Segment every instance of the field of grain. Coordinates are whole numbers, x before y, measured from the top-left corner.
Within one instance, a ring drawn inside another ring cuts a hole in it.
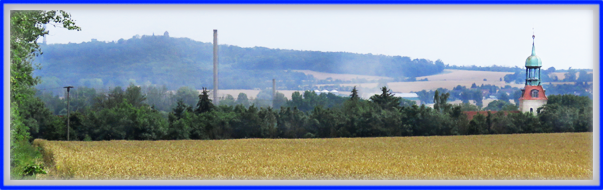
[[[302,139],[249,139],[227,140],[116,141],[78,142],[34,140],[34,144],[43,148],[44,159],[49,170],[47,175],[39,175],[37,179],[370,179],[374,180],[389,179],[405,180],[410,179],[563,179],[593,180],[593,156],[592,133],[556,133],[545,134],[483,135],[463,136],[399,137],[365,138]]]
[[[388,85],[393,92],[400,92],[407,93],[412,91],[433,90],[440,88],[452,89],[459,85],[469,87],[474,83],[479,86],[482,85],[493,85],[501,87],[508,85],[519,88],[524,87],[524,84],[506,83],[500,80],[505,75],[514,73],[510,72],[501,72],[479,71],[445,69],[443,73],[435,75],[425,76],[416,78],[419,80],[427,78],[429,81],[403,82],[389,82]],[[364,75],[344,74],[327,73],[305,70],[296,70],[294,71],[312,75],[318,79],[323,80],[330,77],[334,80],[338,79],[343,80],[349,80],[357,78],[363,78],[369,80],[392,79],[388,77]],[[246,93],[249,99],[254,99],[261,90],[231,89],[220,89],[218,96],[224,98],[227,94],[231,95],[236,99],[239,93]],[[374,90],[374,93],[380,93],[377,87],[378,83],[363,83],[339,84],[342,86],[355,86]],[[290,101],[292,93],[297,90],[278,90],[283,93]],[[555,85],[564,84],[575,84],[572,82],[546,82],[542,83]],[[364,95],[362,98],[368,99],[373,93],[373,92],[360,92]],[[561,81],[564,77],[564,72],[557,72],[553,74],[558,76]],[[326,86],[330,86],[335,84],[321,84],[315,86],[319,87]],[[347,94],[350,92],[339,92]]]
[[[407,93],[412,91],[416,92],[424,90],[435,90],[438,88],[445,88],[451,90],[458,85],[465,86],[468,88],[474,83],[477,85],[485,85],[489,84],[499,86],[503,86],[508,85],[519,88],[524,87],[524,84],[505,84],[504,82],[492,81],[419,81],[415,82],[392,82],[386,83],[393,92],[400,92]],[[354,83],[352,84],[339,84],[342,86],[355,86],[358,88],[364,88],[373,89],[373,93],[367,92],[367,97],[363,96],[363,98],[367,98],[374,93],[380,93],[377,87],[378,83]],[[315,85],[318,86],[326,86],[324,85]]]
[[[565,74],[568,72],[555,72],[549,75],[553,76],[554,75],[558,77],[558,80],[562,80],[565,79]],[[576,77],[577,79],[580,75],[579,72],[576,72]],[[591,74],[594,72],[591,71],[586,73]]]
[[[417,77],[417,80],[420,80],[426,78],[430,81],[483,81],[484,78],[488,81],[499,81],[502,77],[504,80],[504,76],[508,74],[513,74],[513,72],[502,72],[482,71],[460,70],[449,69],[445,69],[443,73],[435,75],[425,76],[421,77]]]

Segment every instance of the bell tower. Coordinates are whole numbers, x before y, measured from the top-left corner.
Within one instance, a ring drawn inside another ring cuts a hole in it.
[[[548,100],[545,94],[545,91],[541,85],[540,71],[542,66],[541,60],[535,53],[535,44],[534,46],[535,34],[531,37],[533,38],[532,53],[526,60],[525,64],[526,70],[526,77],[525,86],[522,90],[522,96],[519,100],[519,108],[521,112],[529,112],[537,115],[538,108],[546,104],[547,100]]]

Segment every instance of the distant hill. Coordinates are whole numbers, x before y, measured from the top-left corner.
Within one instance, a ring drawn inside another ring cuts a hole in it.
[[[33,73],[43,78],[43,83],[38,88],[60,87],[67,84],[94,87],[125,86],[132,82],[139,85],[150,84],[166,85],[170,89],[175,89],[181,86],[191,86],[199,89],[203,87],[212,88],[212,59],[213,47],[211,43],[198,42],[187,38],[173,38],[161,36],[144,36],[113,42],[103,42],[94,40],[90,42],[80,43],[40,45],[44,53],[35,60],[41,64],[42,68]],[[219,62],[220,88],[231,89],[248,89],[269,87],[271,78],[285,81],[280,88],[295,90],[301,86],[313,82],[314,78],[299,72],[286,72],[290,70],[307,70],[332,73],[380,76],[396,79],[411,78],[436,74],[442,72],[445,66],[441,60],[433,61],[422,59],[412,59],[408,57],[336,52],[302,51],[293,50],[271,49],[262,47],[244,48],[228,45],[219,45]]]

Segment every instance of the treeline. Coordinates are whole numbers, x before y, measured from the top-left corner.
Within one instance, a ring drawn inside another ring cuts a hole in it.
[[[580,83],[585,82],[585,83],[593,81],[593,74],[591,73],[589,74],[585,69],[579,70],[575,70],[570,67],[564,75],[564,78],[560,80],[557,76],[552,73],[557,71],[553,66],[545,70],[541,70],[541,80],[543,83],[550,82],[578,82]],[[520,70],[516,70],[514,74],[509,74],[504,76],[504,82],[509,83],[515,82],[513,83],[521,84],[525,83],[525,78],[526,74],[525,69]]]
[[[82,108],[72,112],[70,118],[70,140],[111,140],[115,139],[138,140],[182,139],[277,138],[312,138],[357,137],[408,136],[492,134],[554,132],[575,132],[592,131],[592,102],[589,98],[571,95],[550,95],[548,104],[539,111],[538,117],[528,113],[508,113],[498,112],[494,114],[476,115],[469,121],[463,110],[465,105],[452,105],[447,102],[451,94],[436,91],[433,98],[434,107],[416,106],[414,102],[395,97],[385,86],[381,94],[372,96],[369,100],[359,98],[354,88],[349,97],[328,96],[324,94],[318,95],[312,92],[297,93],[280,108],[260,107],[252,104],[247,107],[243,104],[214,106],[209,98],[208,91],[204,89],[194,104],[185,103],[181,98],[168,113],[162,113],[153,106],[144,103],[147,98],[142,92],[141,87],[129,86],[125,91],[117,88],[109,93],[94,98],[92,106]],[[30,131],[32,137],[53,140],[67,140],[66,116],[57,116],[48,111],[39,98],[31,105],[28,119],[36,120]]]
[[[500,87],[493,85],[488,84],[479,86],[474,83],[469,87],[458,85],[451,90],[443,88],[438,88],[436,91],[443,93],[450,93],[449,101],[461,100],[463,104],[468,104],[472,101],[475,101],[476,109],[480,110],[483,106],[483,100],[492,96],[497,99],[509,103],[512,99],[518,106],[519,99],[521,96],[521,89],[507,85],[504,87]],[[415,92],[419,96],[419,100],[423,103],[429,104],[434,103],[432,98],[435,94],[434,90],[427,91],[426,89],[421,91]]]
[[[121,39],[116,42],[105,42],[95,41],[80,43],[40,45],[45,54],[35,57],[43,69],[34,72],[36,76],[42,77],[42,82],[37,88],[44,89],[61,87],[66,84],[99,88],[126,86],[132,83],[139,85],[155,84],[168,86],[173,91],[173,87],[190,86],[199,89],[205,87],[213,88],[212,44],[194,41],[187,38],[173,38],[166,36],[136,36],[130,39]],[[272,78],[279,80],[279,89],[301,89],[305,85],[321,83],[310,76],[289,70],[310,70],[322,72],[386,76],[398,78],[423,76],[441,73],[445,66],[441,60],[433,61],[422,59],[412,59],[408,57],[335,52],[304,51],[273,49],[261,47],[245,48],[228,45],[219,45],[220,74],[219,87],[231,89],[249,89],[270,87]]]

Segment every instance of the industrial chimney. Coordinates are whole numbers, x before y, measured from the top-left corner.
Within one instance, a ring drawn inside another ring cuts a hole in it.
[[[272,100],[272,106],[270,106],[274,108],[274,101],[276,97],[276,82],[274,78],[272,81],[273,88],[272,89],[272,98],[273,102]]]
[[[217,33],[217,29],[214,29],[213,32],[213,67],[214,65],[213,72],[214,76],[213,77],[214,84],[213,95],[213,103],[214,105],[218,105],[219,104],[218,95],[218,56]]]

